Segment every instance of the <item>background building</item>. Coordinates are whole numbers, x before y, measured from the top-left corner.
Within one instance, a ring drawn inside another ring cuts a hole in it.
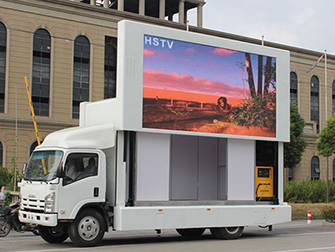
[[[19,170],[28,160],[30,154],[37,144],[24,81],[24,77],[27,76],[30,86],[38,128],[42,139],[50,132],[64,128],[78,125],[79,105],[80,101],[95,101],[115,96],[117,34],[117,22],[126,19],[195,32],[262,45],[262,40],[249,38],[202,28],[204,0],[120,0],[114,1],[74,0],[0,0],[0,165],[9,168],[14,152]],[[301,114],[307,123],[305,128],[304,137],[309,143],[301,163],[291,172],[287,171],[287,176],[299,181],[307,177],[326,179],[326,159],[317,155],[315,148],[317,134],[325,125],[326,113],[329,117],[335,110],[335,56],[328,54],[327,77],[327,89],[325,83],[324,59],[311,72],[305,73],[323,53],[264,41],[264,45],[291,51],[291,100],[298,105]],[[192,9],[196,10],[198,23],[188,26],[186,22],[188,11]],[[335,166],[334,157],[329,159],[331,168]],[[330,178],[335,177],[335,172],[330,169]]]

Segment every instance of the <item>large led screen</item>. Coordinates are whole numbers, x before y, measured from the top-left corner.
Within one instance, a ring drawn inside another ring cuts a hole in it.
[[[143,110],[142,127],[146,128],[198,132],[246,136],[254,136],[272,138],[276,138],[276,57],[253,54],[252,53],[211,46],[144,34],[143,63]]]

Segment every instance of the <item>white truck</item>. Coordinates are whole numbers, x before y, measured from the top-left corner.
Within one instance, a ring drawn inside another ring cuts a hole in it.
[[[21,183],[21,208],[19,217],[22,222],[38,224],[42,238],[51,243],[61,243],[69,237],[76,246],[94,246],[100,242],[105,232],[114,231],[176,229],[180,235],[198,237],[208,228],[216,238],[231,239],[240,237],[245,226],[266,226],[291,221],[291,207],[283,201],[283,143],[289,141],[289,55],[287,51],[179,30],[126,21],[121,21],[118,26],[118,50],[117,97],[95,102],[83,102],[80,106],[79,127],[66,129],[49,134],[34,151],[24,171],[24,177]]]

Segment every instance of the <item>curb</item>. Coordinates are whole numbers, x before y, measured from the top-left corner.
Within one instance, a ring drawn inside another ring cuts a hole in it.
[[[326,221],[321,224],[320,225],[320,226],[329,227],[335,227],[335,223],[333,222],[328,222]]]

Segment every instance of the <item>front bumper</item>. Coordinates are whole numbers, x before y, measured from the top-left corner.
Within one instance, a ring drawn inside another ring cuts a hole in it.
[[[19,213],[19,220],[24,223],[37,224],[35,225],[47,226],[52,227],[57,226],[58,219],[58,215],[55,213],[51,214],[39,213],[31,212],[20,210]]]

